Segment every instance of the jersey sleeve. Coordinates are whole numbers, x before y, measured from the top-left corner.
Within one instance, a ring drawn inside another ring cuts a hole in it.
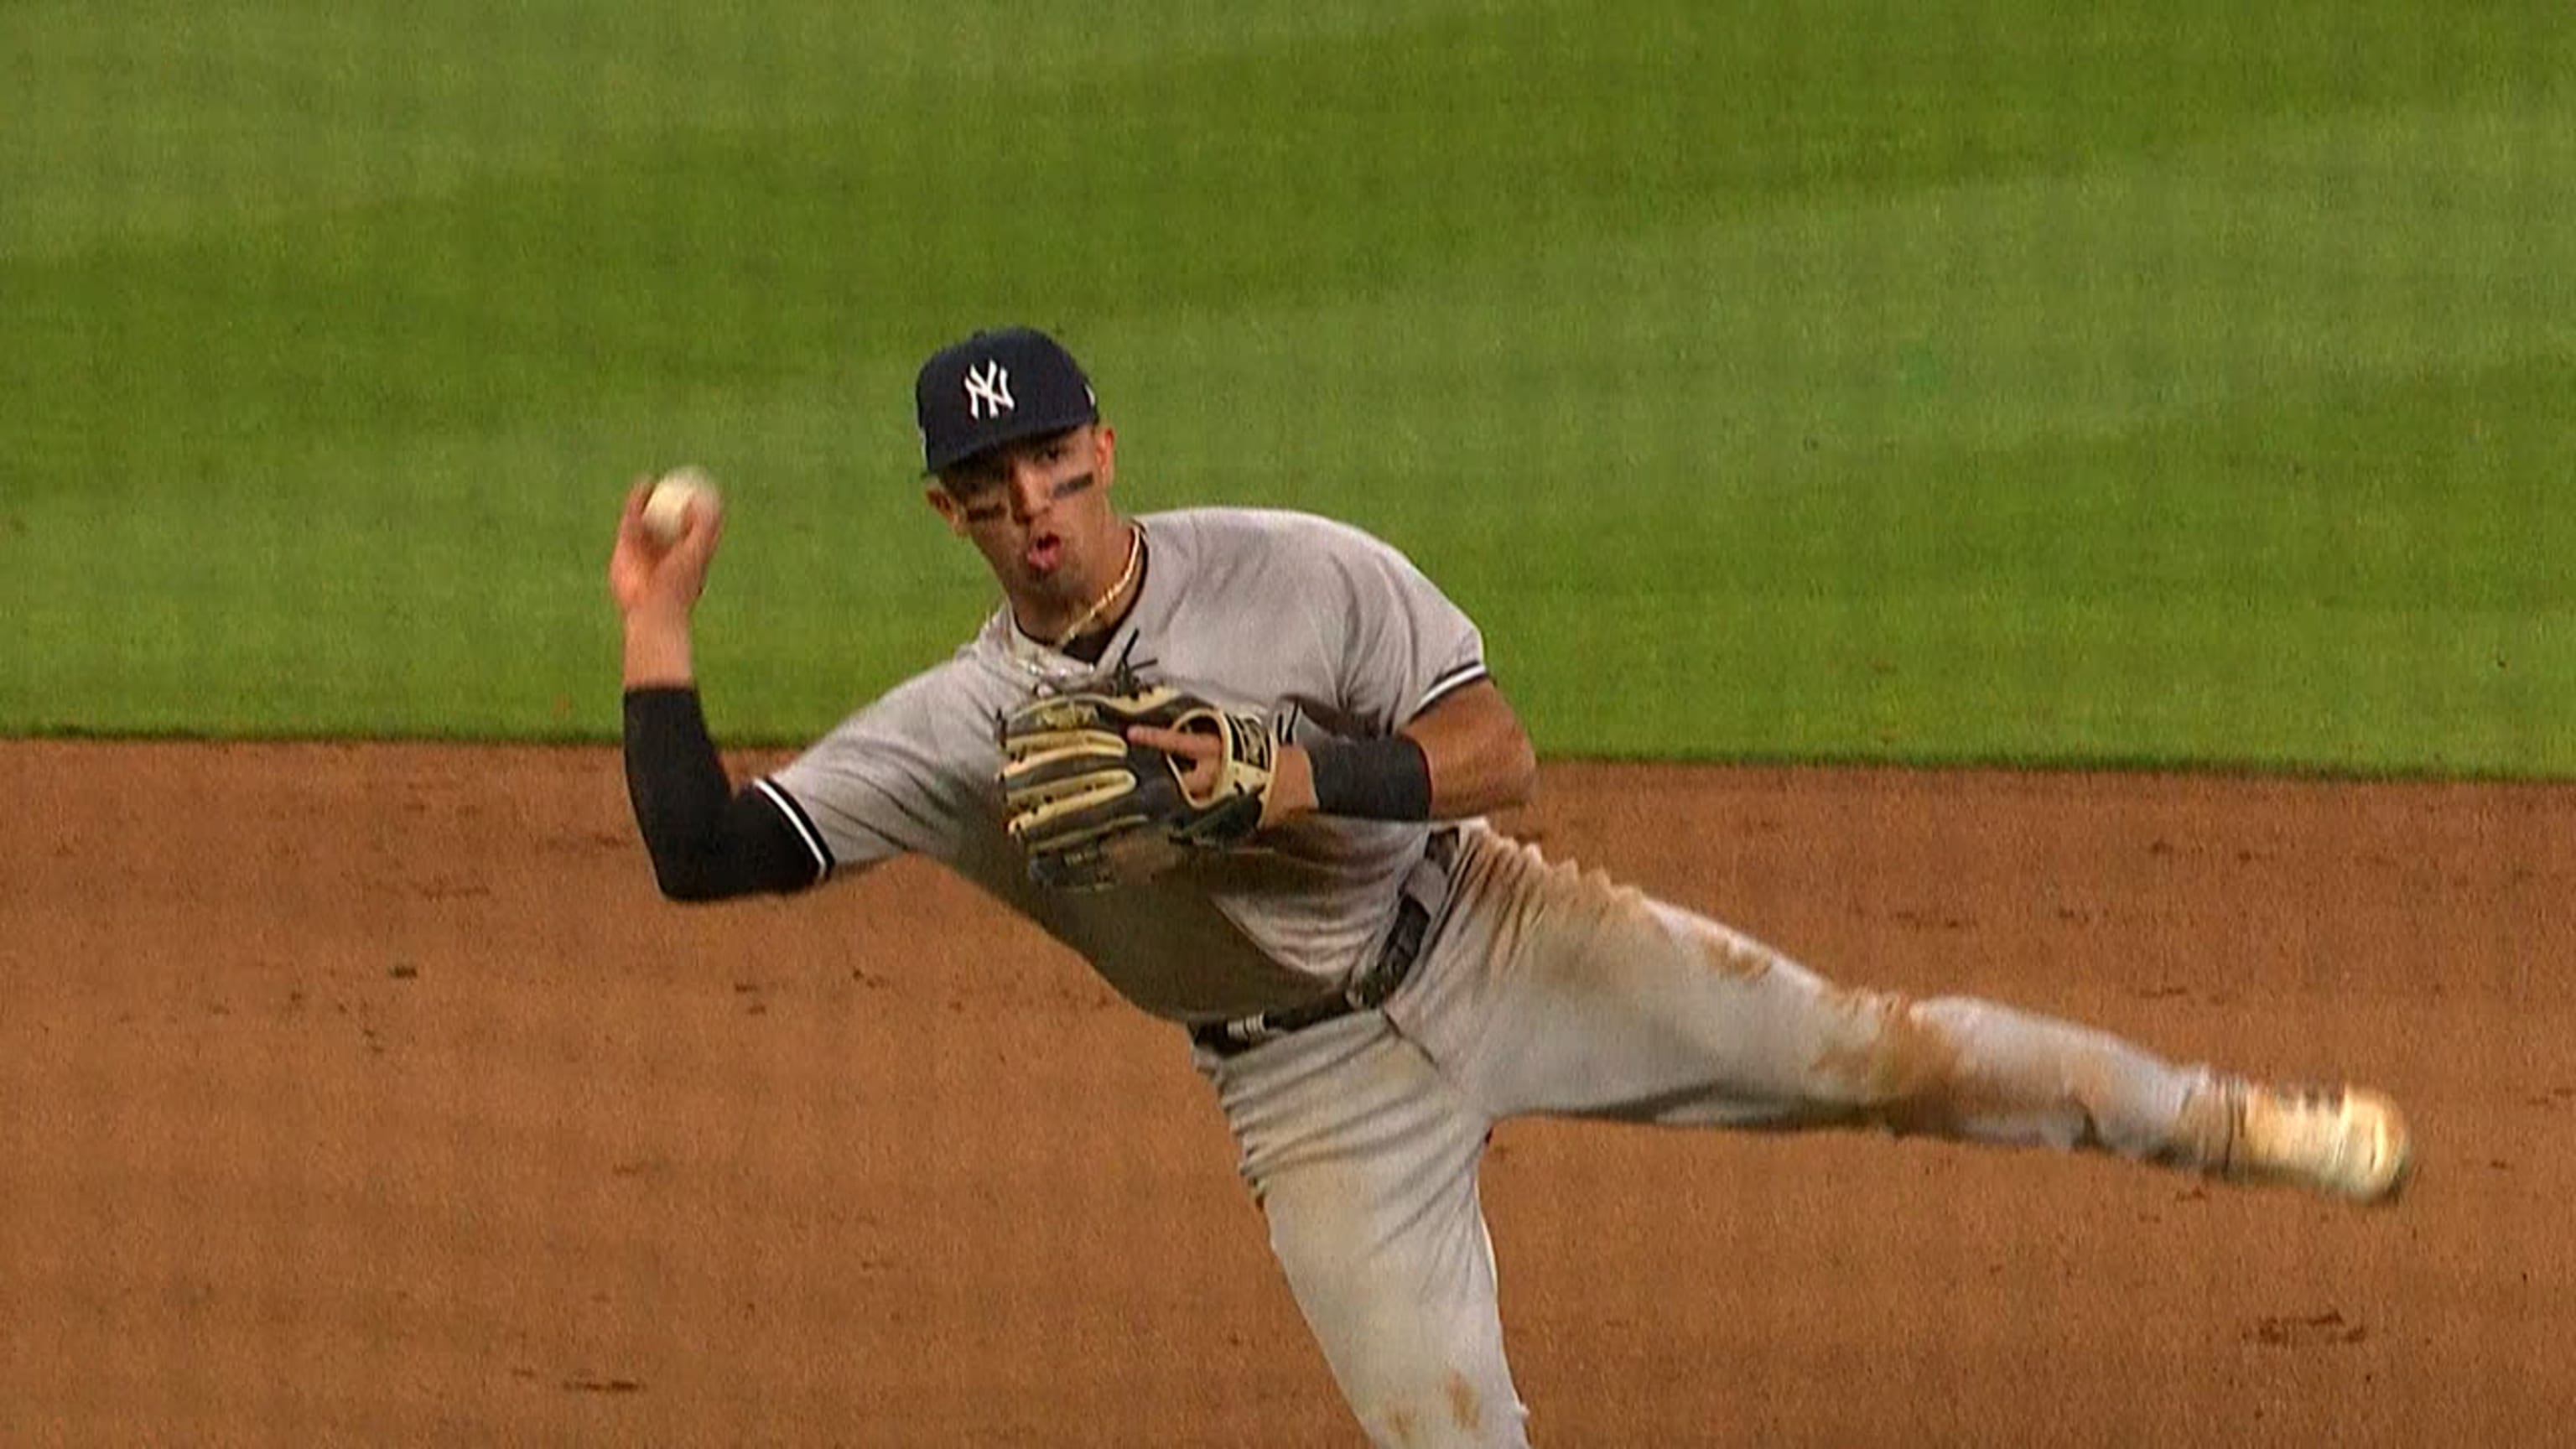
[[[954,860],[976,823],[992,810],[977,792],[993,748],[976,723],[987,718],[967,702],[941,707],[943,675],[935,673],[909,682],[855,713],[789,763],[757,783],[837,867],[851,871],[907,852]]]
[[[1470,618],[1397,548],[1356,530],[1335,528],[1331,534],[1329,577],[1334,584],[1323,604],[1320,633],[1341,646],[1336,679],[1345,711],[1391,734],[1457,690],[1489,677],[1481,634]]]

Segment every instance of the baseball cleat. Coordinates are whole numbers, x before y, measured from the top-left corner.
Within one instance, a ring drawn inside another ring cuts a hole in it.
[[[2411,1139],[2405,1119],[2393,1102],[2380,1093],[2358,1088],[2287,1088],[2248,1083],[2237,1090],[2235,1134],[2222,1175],[2236,1181],[2295,1186],[2356,1203],[2379,1203],[2393,1198],[2406,1182],[2411,1164]]]

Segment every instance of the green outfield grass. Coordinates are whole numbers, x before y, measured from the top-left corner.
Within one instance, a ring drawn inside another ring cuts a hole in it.
[[[975,324],[1024,319],[1058,330],[1089,361],[1119,436],[1131,507],[1239,500],[1345,515],[1407,547],[1468,606],[1545,750],[1646,755],[2195,764],[2575,775],[2576,20],[2563,0],[2210,0],[1525,4],[1493,0],[1067,6],[202,0],[189,4],[0,6],[11,99],[0,163],[0,730],[606,737],[615,727],[616,634],[599,575],[619,495],[637,471],[695,459],[727,481],[735,504],[699,653],[721,735],[793,742],[954,647],[989,605],[989,583],[918,502],[908,384],[920,355]]]

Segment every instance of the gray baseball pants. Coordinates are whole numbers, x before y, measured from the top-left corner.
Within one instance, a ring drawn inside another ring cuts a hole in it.
[[[1526,1114],[1765,1129],[1862,1125],[1994,1143],[2091,1148],[2187,1168],[2218,1160],[2228,1128],[2211,1072],[2174,1066],[2102,1032],[1968,998],[1921,1000],[1841,988],[1743,934],[1482,829],[1464,832],[1450,907],[1409,979],[1383,1009],[1327,1022],[1228,1059],[1198,1053],[1241,1150],[1240,1169],[1268,1223],[1273,1251],[1343,1393],[1373,1441],[1386,1446],[1525,1446],[1525,1416],[1504,1357],[1492,1253],[1478,1197],[1478,1169],[1493,1125]]]

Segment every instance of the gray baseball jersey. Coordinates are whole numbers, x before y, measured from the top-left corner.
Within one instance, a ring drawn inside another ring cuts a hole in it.
[[[767,781],[822,861],[846,870],[909,851],[940,859],[1082,954],[1126,998],[1157,1016],[1192,1022],[1242,1016],[1309,1000],[1359,966],[1384,934],[1397,908],[1397,883],[1420,853],[1427,826],[1309,817],[1264,834],[1257,850],[1206,857],[1142,886],[1089,896],[1046,893],[1027,882],[1022,855],[1003,831],[995,720],[1044,685],[1068,686],[1102,672],[1026,637],[1003,606],[951,660],[909,680],[851,717]],[[1343,524],[1292,512],[1210,508],[1141,517],[1147,561],[1139,595],[1102,656],[1233,710],[1263,712],[1290,742],[1388,735],[1450,693],[1486,676],[1481,637],[1471,621],[1395,548]]]

